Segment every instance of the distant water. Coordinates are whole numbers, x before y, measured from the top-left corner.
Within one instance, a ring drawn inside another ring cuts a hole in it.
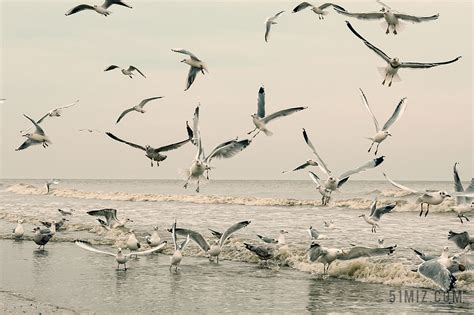
[[[435,300],[436,287],[410,270],[418,263],[409,247],[413,247],[431,254],[439,254],[443,246],[449,246],[451,254],[458,251],[447,239],[448,230],[468,231],[473,235],[472,223],[461,224],[455,213],[453,200],[432,208],[428,217],[419,217],[415,197],[396,190],[385,182],[349,181],[342,191],[334,193],[330,207],[320,207],[320,196],[309,181],[214,181],[202,186],[200,195],[182,187],[183,181],[105,180],[64,180],[47,196],[43,180],[3,180],[0,186],[0,230],[1,274],[0,289],[15,292],[24,296],[79,311],[116,312],[148,312],[152,309],[164,312],[183,312],[196,311],[204,313],[229,312],[302,312],[306,311],[343,312],[381,311],[402,312],[446,311],[467,312],[473,309],[474,273],[458,274],[457,291],[464,293],[462,302],[451,303]],[[208,228],[223,230],[237,221],[252,220],[251,224],[234,236],[224,248],[220,265],[210,264],[196,245],[192,243],[185,251],[180,275],[172,275],[168,272],[170,247],[164,253],[130,261],[128,272],[116,272],[114,258],[86,252],[69,242],[82,238],[105,248],[122,245],[126,238],[123,231],[106,231],[99,227],[94,218],[84,213],[88,210],[107,207],[118,209],[118,216],[134,219],[132,226],[140,239],[156,225],[160,227],[162,239],[171,240],[166,230],[176,218],[179,226],[197,230],[211,240]],[[322,278],[322,264],[307,262],[306,251],[310,243],[306,230],[310,224],[328,237],[319,242],[326,247],[348,247],[352,243],[368,246],[377,246],[377,238],[383,238],[386,245],[398,244],[394,256],[338,262],[331,266],[329,278]],[[59,219],[58,208],[77,210],[66,230],[57,234],[44,253],[36,251],[32,241],[15,242],[8,239],[17,219],[24,218],[28,232],[41,220]],[[281,249],[271,269],[259,267],[256,258],[242,247],[243,241],[257,243],[256,233],[277,237],[280,229],[288,230],[286,247]],[[397,201],[399,205],[394,212],[383,217],[378,233],[372,234],[369,227],[358,215],[367,213],[371,198],[377,194],[381,203]],[[390,295],[400,290],[429,291],[423,303],[400,302],[390,303]],[[451,182],[409,182],[408,186],[418,189],[452,189]],[[323,220],[334,220],[335,229],[323,228]]]

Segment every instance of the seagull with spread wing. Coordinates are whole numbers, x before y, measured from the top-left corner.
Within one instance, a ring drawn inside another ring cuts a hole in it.
[[[47,189],[47,194],[49,193],[51,189],[51,185],[57,185],[61,182],[60,181],[59,179],[51,179],[47,181],[45,185]]]
[[[364,214],[363,214],[358,217],[362,217],[366,222],[372,226],[372,233],[376,233],[376,229],[379,228],[378,222],[379,222],[382,216],[383,215],[391,212],[397,205],[396,203],[377,208],[377,198],[374,198],[373,202],[371,204],[369,217],[368,217]]]
[[[333,7],[338,10],[345,11],[345,9],[335,4],[331,3],[325,3],[319,6],[316,6],[308,2],[302,2],[297,6],[293,9],[292,13],[294,13],[298,12],[307,8],[311,8],[311,9],[314,13],[318,15],[318,19],[320,20],[324,20],[324,15],[326,15],[329,13],[324,9],[328,9],[329,7]]]
[[[258,130],[253,136],[254,139],[261,131],[265,133],[265,135],[270,136],[274,134],[267,129],[266,125],[270,122],[278,118],[290,115],[296,112],[306,109],[308,107],[298,107],[290,108],[278,111],[273,113],[269,115],[266,115],[265,110],[265,91],[263,86],[261,86],[258,91],[257,104],[257,113],[251,115],[255,128],[247,133],[250,134],[254,132],[254,131]]]
[[[346,22],[347,26],[354,35],[363,41],[365,45],[373,51],[387,63],[386,67],[380,69],[382,74],[383,72],[384,78],[382,85],[384,85],[387,81],[390,88],[393,80],[395,79],[399,81],[401,80],[398,74],[399,69],[405,68],[416,69],[424,69],[452,63],[458,61],[461,57],[461,55],[451,60],[442,62],[423,63],[421,62],[401,62],[398,57],[391,58],[381,50],[373,45],[360,35],[352,26],[347,20]]]
[[[149,145],[142,146],[134,143],[123,140],[119,138],[110,132],[106,132],[106,135],[115,140],[126,144],[134,148],[139,149],[145,152],[146,157],[150,159],[151,167],[154,166],[153,162],[155,161],[157,166],[159,166],[159,162],[164,161],[168,156],[161,153],[174,150],[179,148],[190,141],[191,141],[192,137],[185,140],[156,148],[152,147]]]
[[[164,98],[161,96],[156,96],[158,97],[153,97],[145,99],[142,100],[139,104],[125,110],[121,113],[116,122],[117,123],[118,123],[122,120],[124,116],[133,111],[135,111],[143,114],[143,113],[147,112],[144,110],[144,106],[149,102],[153,100]]]
[[[343,15],[363,20],[377,20],[384,19],[386,26],[386,34],[390,34],[390,27],[394,35],[398,34],[397,33],[397,29],[401,25],[400,20],[416,23],[427,21],[438,20],[439,14],[428,16],[418,16],[403,14],[396,11],[391,8],[379,0],[376,1],[382,5],[382,9],[378,12],[358,13],[352,12],[348,12],[345,10],[341,10],[337,7],[333,7],[337,12]]]
[[[117,217],[117,211],[116,209],[104,208],[106,209],[93,210],[87,211],[87,214],[97,217],[103,217],[107,220],[105,221],[101,220],[103,219],[97,218],[97,219],[101,226],[109,230],[121,227],[124,227],[125,224],[129,222],[133,222],[134,221],[128,218],[127,218],[120,220]]]
[[[50,110],[38,120],[35,122],[38,124],[42,123],[47,117],[61,117],[62,113],[63,110],[72,106],[76,105],[79,101],[80,100],[76,100],[76,101],[70,104],[66,105],[56,108]],[[22,133],[27,131],[31,129],[32,128],[31,126],[19,132]]]
[[[376,134],[372,137],[367,139],[372,141],[371,145],[367,151],[370,152],[375,142],[377,144],[375,152],[375,155],[377,155],[380,143],[384,141],[388,136],[392,136],[389,129],[394,123],[398,121],[406,109],[406,97],[401,99],[394,111],[392,115],[387,121],[381,129],[379,126],[379,124],[369,105],[366,97],[362,89],[359,89],[361,94],[362,100],[365,106],[372,118],[375,126]]]
[[[199,192],[199,187],[200,181],[206,171],[208,172],[211,168],[210,163],[214,158],[218,158],[226,159],[234,156],[250,145],[251,141],[250,139],[246,139],[242,140],[234,139],[224,142],[218,145],[212,150],[210,154],[206,156],[202,147],[201,136],[199,128],[199,112],[200,106],[198,105],[195,110],[193,121],[193,138],[196,143],[197,149],[198,149],[195,157],[188,171],[188,176],[183,188],[187,188],[190,180],[194,178],[197,182],[196,192]],[[209,174],[207,174],[207,179],[209,179]]]
[[[120,0],[105,0],[105,2],[101,5],[96,5],[82,4],[78,5],[70,10],[64,15],[68,16],[85,10],[91,10],[96,12],[101,15],[106,16],[110,15],[112,12],[108,10],[109,7],[113,5],[118,5],[130,8],[132,8],[131,6]]]
[[[456,211],[461,222],[464,223],[463,218],[470,222],[469,218],[463,213],[469,212],[473,209],[472,197],[462,196],[456,196],[455,200],[456,202],[456,207],[454,207],[454,211]],[[464,188],[459,175],[457,168],[458,162],[456,162],[453,167],[454,187],[454,191],[457,193],[474,193],[474,178],[471,178],[471,181],[468,187],[465,190]]]
[[[28,138],[27,139],[27,140],[22,143],[15,151],[19,151],[27,148],[31,146],[32,145],[42,144],[43,148],[46,148],[51,142],[47,136],[46,136],[44,131],[39,125],[39,124],[29,117],[25,115],[24,116],[35,126],[36,130],[32,133],[27,133],[21,136]]]
[[[265,42],[268,42],[268,37],[269,39],[270,32],[272,25],[277,24],[276,19],[285,11],[281,11],[279,12],[273,16],[266,19],[265,24],[266,28],[265,35]]]
[[[350,176],[376,167],[380,165],[384,161],[385,157],[384,156],[378,157],[370,161],[355,169],[347,171],[338,177],[332,175],[332,173],[316,151],[314,147],[307,134],[305,129],[303,129],[303,136],[306,143],[309,147],[317,159],[318,165],[321,171],[327,175],[327,178],[323,183],[320,179],[316,174],[310,171],[309,174],[310,178],[315,182],[317,186],[316,189],[321,193],[322,197],[322,204],[323,206],[327,205],[330,199],[331,193],[341,187],[348,180]]]
[[[173,265],[175,268],[175,273],[179,272],[178,271],[178,268],[183,258],[182,253],[186,247],[189,243],[190,239],[190,235],[187,235],[185,240],[180,244],[177,243],[176,224],[176,219],[172,226],[171,231],[173,244],[174,246],[174,250],[173,254],[170,258],[170,265],[169,270],[171,274],[171,272]]]
[[[282,173],[290,172],[290,171],[292,172],[304,169],[310,166],[318,166],[318,163],[315,161],[311,159],[308,159],[306,162],[298,166],[292,170],[290,170],[282,171]]]
[[[139,69],[134,66],[131,65],[130,64],[128,68],[122,68],[116,65],[109,65],[103,72],[108,71],[116,69],[120,69],[123,75],[130,77],[128,78],[133,78],[134,73],[135,75],[134,71],[138,72],[139,74],[145,78],[147,77],[139,70]]]
[[[191,52],[184,49],[170,49],[174,52],[180,53],[183,54],[187,55],[191,58],[187,58],[180,61],[190,66],[187,79],[185,91],[186,91],[190,88],[194,81],[198,72],[200,72],[204,75],[208,70],[206,64],[201,60],[194,54]]]

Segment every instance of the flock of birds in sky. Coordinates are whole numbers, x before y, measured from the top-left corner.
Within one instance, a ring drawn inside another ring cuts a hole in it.
[[[109,132],[105,134],[113,140],[143,151],[153,167],[168,158],[164,153],[177,149],[189,143],[196,147],[196,154],[187,173],[187,178],[184,185],[186,189],[191,181],[196,181],[196,192],[200,191],[200,181],[204,178],[209,179],[209,172],[214,168],[210,165],[214,159],[228,159],[239,153],[249,146],[254,138],[261,133],[269,137],[273,134],[268,127],[274,120],[303,111],[307,107],[296,107],[280,110],[270,114],[266,113],[265,90],[262,85],[258,90],[256,113],[251,116],[255,128],[248,132],[245,139],[236,138],[220,143],[206,154],[201,142],[201,135],[199,125],[200,105],[195,108],[191,126],[186,122],[186,137],[177,142],[157,147],[139,144],[123,139]],[[407,97],[402,97],[396,106],[391,116],[382,127],[373,113],[365,93],[360,89],[361,100],[374,122],[375,134],[368,138],[371,142],[368,152],[374,148],[375,157],[355,168],[336,176],[323,160],[316,150],[306,130],[302,129],[302,136],[314,157],[290,171],[296,171],[312,167],[318,167],[324,177],[310,170],[309,175],[316,185],[316,190],[321,194],[323,207],[330,202],[331,194],[343,186],[351,176],[377,167],[384,162],[385,157],[378,154],[380,144],[392,135],[390,129],[403,115],[407,107]],[[315,13],[319,20],[323,20],[332,7],[337,13],[347,17],[365,20],[383,20],[387,25],[386,32],[396,35],[403,25],[402,21],[415,22],[432,21],[438,19],[439,15],[421,17],[399,13],[380,1],[376,1],[383,6],[379,12],[358,13],[350,12],[338,5],[331,3],[327,3],[317,6],[304,1],[293,9],[293,14],[308,9]],[[242,221],[231,226],[223,233],[212,231],[217,240],[211,244],[198,232],[178,227],[175,221],[170,229],[174,248],[170,265],[177,273],[183,252],[190,240],[194,241],[211,259],[219,263],[219,257],[227,240],[235,233],[249,225],[251,221]],[[392,254],[395,250],[396,246],[370,248],[361,246],[340,249],[323,247],[317,241],[321,235],[311,227],[308,231],[312,241],[308,254],[309,261],[323,263],[325,274],[333,261]],[[430,279],[445,291],[452,290],[455,280],[453,273],[466,268],[456,260],[461,254],[449,257],[446,247],[440,256],[427,256],[415,251],[423,261],[416,270],[423,276]],[[402,190],[419,195],[418,202],[421,208],[420,216],[427,215],[431,206],[440,204],[447,198],[454,196],[461,203],[470,203],[474,190],[474,180],[465,191],[454,164],[455,192],[451,193],[443,191],[417,191],[397,183],[385,176],[392,185]],[[460,56],[450,60],[441,62],[403,62],[395,57],[390,57],[359,34],[350,23],[346,21],[347,28],[370,49],[386,62],[386,66],[381,71],[384,77],[382,84],[390,86],[399,79],[398,72],[404,68],[428,68],[453,63],[459,60]],[[162,250],[167,245],[159,236],[158,227],[145,239],[150,248],[142,252],[140,243],[131,229],[127,242],[128,254],[124,254],[121,248],[115,253],[98,249],[83,241],[75,241],[79,247],[90,251],[114,256],[119,267],[124,264],[124,269],[129,258],[135,255],[143,255]],[[42,145],[45,149],[52,142],[40,125],[48,118],[60,117],[65,109],[77,104],[77,102],[50,110],[38,120],[25,116],[33,126],[21,132],[26,139],[16,150],[20,151],[29,148],[33,145]],[[188,56],[182,62],[189,66],[185,87],[185,91],[190,89],[199,73],[203,75],[208,73],[206,64],[193,53],[185,49],[172,49],[173,52]],[[73,215],[71,211],[60,210],[63,218],[58,222],[43,222],[46,228],[35,227],[33,241],[43,249],[59,228],[63,228],[68,216]],[[116,209],[89,210],[89,215],[98,217],[99,223],[106,229],[123,228],[131,219],[118,220]],[[133,8],[121,0],[107,0],[101,5],[80,4],[67,12],[66,16],[88,11],[94,11],[104,16],[111,15],[109,8],[113,5]],[[375,234],[382,216],[391,212],[397,207],[396,203],[377,207],[376,197],[371,205],[369,215],[360,215],[371,227]],[[450,231],[449,239],[466,252],[474,248],[474,242],[467,232],[457,233]],[[144,107],[149,103],[157,101],[163,96],[156,96],[144,99],[137,105],[124,110],[117,118],[116,123],[125,123],[126,116],[132,112],[145,113]],[[273,252],[268,246],[245,243],[245,247],[265,262],[273,257]],[[121,70],[122,75],[132,78],[137,74],[147,78],[142,71],[132,65],[125,68],[115,65],[110,65],[103,71]],[[285,11],[280,11],[266,20],[264,40],[268,42],[270,34],[278,19]],[[278,239],[257,235],[266,244],[285,245],[286,230],[282,230]],[[16,239],[23,237],[24,232],[21,219],[13,232]],[[457,215],[463,224],[463,219],[470,221],[462,211]],[[48,193],[52,184],[59,184],[58,179],[47,182]],[[98,131],[93,129],[80,129],[89,132]],[[178,241],[178,236],[184,237],[183,243]],[[26,132],[33,127],[34,131]]]

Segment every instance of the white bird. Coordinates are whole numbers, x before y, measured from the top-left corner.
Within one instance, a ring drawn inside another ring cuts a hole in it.
[[[463,218],[470,222],[469,218],[465,216],[464,212],[469,212],[472,208],[472,197],[467,197],[457,196],[455,199],[456,203],[456,207],[454,209],[457,213],[462,224],[463,222]],[[457,170],[457,162],[453,166],[454,187],[454,191],[458,193],[469,192],[474,192],[474,178],[472,178],[469,186],[465,190],[464,188]]]
[[[322,204],[323,206],[327,205],[330,199],[331,193],[339,188],[348,180],[350,176],[376,167],[381,164],[384,160],[385,156],[378,157],[370,161],[355,169],[347,171],[338,177],[334,176],[325,163],[318,154],[315,149],[307,134],[305,129],[303,129],[303,136],[306,143],[310,148],[313,153],[317,159],[320,170],[327,175],[327,179],[323,182],[321,182],[319,177],[314,173],[310,171],[309,174],[310,178],[316,183],[317,187],[316,187],[322,196]]]
[[[158,232],[158,226],[153,226],[153,230],[152,234],[146,235],[145,239],[148,245],[152,246],[157,246],[162,243],[162,241]]]
[[[144,99],[137,105],[127,109],[122,112],[118,118],[116,122],[117,123],[126,115],[130,112],[135,111],[143,114],[143,113],[147,112],[144,110],[144,106],[149,102],[156,99],[160,99],[164,97],[160,96],[157,96],[159,97],[153,97],[145,99]]]
[[[197,180],[197,185],[196,192],[199,192],[199,187],[200,181],[203,176],[204,172],[209,171],[211,168],[210,164],[213,158],[219,158],[226,159],[234,156],[251,144],[251,140],[247,139],[241,140],[235,139],[224,142],[214,148],[209,155],[205,156],[202,146],[201,137],[199,127],[199,104],[195,109],[193,121],[193,140],[196,144],[198,149],[194,160],[193,161],[191,166],[188,171],[188,177],[184,186],[186,189],[190,180],[193,179]]]
[[[38,249],[45,249],[45,246],[54,235],[55,233],[51,231],[48,229],[43,230],[42,231],[40,227],[36,227],[32,230],[35,234],[33,237],[33,241],[38,245],[39,245]]]
[[[268,17],[265,22],[266,29],[265,34],[265,42],[268,42],[268,39],[270,34],[271,26],[275,24],[277,24],[276,19],[285,11],[281,11],[271,17]]]
[[[13,230],[13,235],[15,239],[21,239],[24,235],[24,229],[22,225],[23,222],[25,222],[21,219],[19,219],[16,226]]]
[[[153,247],[147,250],[136,252],[131,252],[127,254],[122,253],[122,249],[119,247],[116,254],[108,251],[101,250],[94,247],[83,241],[75,241],[76,245],[82,248],[92,252],[103,254],[111,256],[114,256],[116,261],[118,265],[117,270],[120,270],[120,265],[124,265],[124,270],[128,270],[126,264],[129,259],[132,255],[145,255],[150,254],[161,249],[166,245],[166,241],[160,244],[159,246]]]
[[[62,115],[62,111],[65,109],[75,105],[80,101],[78,100],[76,100],[76,101],[70,104],[66,105],[56,108],[50,110],[45,114],[38,120],[36,122],[38,125],[43,122],[44,119],[48,117],[61,117]],[[31,129],[33,127],[31,126],[19,132],[22,133],[23,133]]]
[[[120,0],[105,0],[105,1],[101,6],[95,5],[82,4],[78,5],[67,12],[65,15],[68,16],[84,10],[92,10],[104,16],[109,16],[112,12],[108,10],[107,9],[112,5],[118,5],[130,8],[132,8],[131,6]]]
[[[315,240],[319,238],[319,234],[320,235],[318,231],[316,230],[311,226],[310,226],[307,231],[308,231],[309,237],[310,235],[311,240]]]
[[[288,232],[287,230],[281,229],[279,233],[278,239],[276,239],[268,237],[258,234],[256,235],[264,242],[270,244],[286,245],[286,239],[285,234],[289,233]]]
[[[198,72],[200,72],[204,75],[208,70],[206,64],[202,61],[195,55],[191,52],[184,49],[171,49],[172,51],[190,56],[190,58],[184,59],[180,61],[187,64],[191,67],[190,68],[188,74],[185,91],[189,89],[193,83],[195,79]]]
[[[140,249],[141,247],[141,245],[136,237],[133,229],[132,228],[129,232],[129,236],[126,242],[126,245],[128,249],[132,252],[132,251],[136,251]]]
[[[390,87],[394,78],[399,81],[401,80],[398,74],[399,69],[406,68],[419,69],[436,67],[437,66],[449,64],[455,62],[461,58],[461,55],[451,60],[442,62],[423,63],[419,62],[401,62],[398,57],[391,58],[381,50],[373,45],[361,36],[352,26],[347,20],[346,24],[353,34],[363,41],[365,45],[373,51],[387,63],[386,67],[380,72],[383,73],[384,77],[382,84],[383,86],[388,80],[388,86]]]
[[[384,177],[394,186],[402,190],[416,194],[420,195],[415,203],[420,203],[421,210],[419,216],[422,216],[423,212],[423,204],[427,204],[427,208],[425,214],[425,218],[429,211],[430,205],[438,205],[442,203],[446,198],[451,197],[451,195],[444,191],[432,190],[426,190],[425,192],[421,192],[407,187],[393,181],[384,173]]]
[[[457,233],[449,230],[448,239],[454,242],[460,249],[470,250],[474,250],[474,238],[470,237],[469,232],[465,231],[461,233]]]
[[[134,71],[138,72],[139,74],[145,78],[147,77],[139,70],[139,69],[134,66],[130,65],[129,66],[128,68],[122,68],[116,65],[109,65],[104,71],[104,72],[109,71],[116,69],[120,69],[122,74],[129,77],[129,78],[133,78],[134,73],[135,75]]]
[[[306,2],[302,2],[297,6],[293,9],[292,13],[295,13],[310,7],[313,12],[318,15],[318,20],[323,20],[325,14],[326,16],[328,12],[324,10],[332,6],[333,7],[338,9],[342,11],[345,11],[345,9],[335,4],[331,3],[325,3],[319,6],[316,6],[310,3]]]
[[[172,267],[174,266],[175,268],[175,273],[179,272],[178,271],[178,267],[182,260],[182,252],[186,247],[189,243],[190,239],[190,235],[187,235],[185,241],[180,244],[177,243],[176,228],[176,220],[172,226],[172,232],[171,230],[173,244],[174,246],[174,250],[173,254],[170,258],[170,264],[169,271],[171,272]]]
[[[383,248],[384,246],[384,239],[378,239],[377,242],[378,242],[378,246],[379,248]]]
[[[375,155],[377,155],[380,143],[384,141],[388,136],[392,136],[389,130],[390,127],[401,118],[406,109],[406,97],[401,99],[390,118],[385,123],[381,129],[379,126],[379,124],[369,105],[366,97],[361,88],[360,91],[362,99],[365,106],[372,118],[375,126],[376,134],[372,137],[367,139],[372,141],[371,145],[367,151],[370,152],[375,142],[377,144],[375,152]]]
[[[75,211],[74,209],[70,209],[68,212],[68,210],[58,209],[58,213],[59,211],[61,215],[66,216],[71,216]]]
[[[134,148],[139,149],[145,152],[145,156],[150,159],[151,167],[154,167],[153,162],[155,161],[158,167],[160,162],[164,161],[168,156],[161,153],[174,150],[179,148],[190,141],[191,141],[192,137],[187,138],[189,139],[156,148],[149,145],[142,146],[134,143],[123,140],[119,138],[110,132],[106,132],[106,135],[115,140],[126,144]]]
[[[417,269],[418,273],[423,277],[432,281],[445,292],[448,292],[453,289],[455,285],[456,279],[450,270],[456,262],[453,257],[449,258],[448,253],[448,247],[444,247],[442,253],[440,257],[428,260],[419,265]],[[458,268],[459,270],[463,271],[464,268],[461,264]]]
[[[318,166],[318,163],[315,161],[311,159],[308,159],[306,162],[300,165],[292,170],[282,171],[282,173],[290,172],[301,170],[306,168],[310,166]]]
[[[129,222],[133,222],[131,219],[127,218],[120,220],[117,217],[117,210],[115,209],[106,208],[106,209],[93,210],[87,211],[87,214],[98,217],[105,217],[106,221],[103,221],[103,220],[99,218],[97,219],[101,225],[102,226],[107,229],[112,229],[122,227],[124,227],[125,224]]]
[[[175,233],[183,236],[188,235],[190,239],[194,241],[203,251],[209,255],[209,260],[212,261],[216,258],[216,263],[219,264],[219,256],[222,251],[222,246],[231,235],[244,228],[252,222],[248,221],[241,221],[231,226],[223,233],[218,241],[214,244],[210,245],[201,234],[195,231],[187,229],[177,228],[175,229]]]
[[[350,17],[354,17],[358,19],[367,20],[375,20],[384,19],[386,27],[386,34],[390,34],[390,27],[394,35],[398,34],[397,33],[397,28],[402,25],[400,20],[408,21],[413,23],[417,22],[421,22],[435,20],[439,18],[439,13],[431,16],[418,16],[403,14],[396,11],[391,8],[387,5],[383,3],[379,0],[376,1],[384,7],[378,12],[360,13],[352,13],[345,10],[341,10],[337,7],[333,8],[339,13]]]
[[[377,208],[377,198],[374,198],[373,202],[371,204],[369,217],[368,217],[364,214],[362,214],[358,217],[362,217],[366,222],[372,226],[372,233],[376,233],[376,229],[379,228],[378,222],[379,222],[383,214],[390,213],[397,205],[396,203]]]
[[[58,185],[60,183],[59,179],[51,179],[47,181],[45,185],[46,185],[47,190],[47,194],[49,193],[51,189],[51,185]]]
[[[298,107],[290,108],[278,111],[273,113],[269,115],[266,115],[265,110],[265,91],[262,85],[258,90],[257,105],[257,113],[251,115],[255,128],[247,133],[250,134],[254,132],[254,131],[259,130],[254,134],[253,138],[255,138],[262,130],[267,136],[271,136],[273,133],[267,129],[266,125],[273,120],[279,118],[290,115],[296,112],[306,109],[308,107]]]
[[[26,118],[32,122],[36,129],[33,133],[27,133],[23,135],[22,136],[27,138],[28,139],[19,146],[15,151],[19,151],[27,148],[31,146],[32,145],[42,144],[43,148],[46,148],[51,142],[47,136],[46,136],[44,131],[34,120],[29,117],[25,115],[24,115]]]

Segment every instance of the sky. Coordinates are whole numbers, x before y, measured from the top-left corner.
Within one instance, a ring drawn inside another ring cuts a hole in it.
[[[390,6],[404,13],[418,15],[441,14],[437,21],[408,25],[398,36],[386,35],[379,22],[349,19],[355,29],[373,44],[392,56],[397,56],[403,61],[437,62],[463,55],[459,62],[426,70],[400,70],[401,81],[388,88],[381,85],[382,78],[376,69],[385,63],[349,31],[344,22],[347,18],[331,10],[323,22],[309,9],[295,14],[290,13],[299,1],[127,1],[134,9],[112,6],[110,16],[104,17],[90,11],[68,16],[63,14],[82,0],[35,1],[1,0],[1,74],[0,97],[8,100],[0,106],[0,178],[57,178],[178,179],[191,164],[197,150],[190,144],[171,152],[159,168],[152,168],[143,152],[112,140],[103,134],[77,132],[82,128],[94,128],[110,132],[132,142],[156,147],[186,139],[185,121],[192,120],[194,108],[201,102],[201,136],[206,153],[221,142],[238,136],[242,137],[253,128],[251,114],[256,112],[257,91],[262,83],[266,88],[266,113],[294,106],[308,106],[306,110],[268,124],[274,136],[259,135],[248,148],[232,159],[213,161],[212,179],[308,179],[307,172],[281,174],[282,170],[295,167],[312,156],[302,137],[301,129],[305,127],[318,152],[335,174],[340,174],[373,158],[373,153],[366,152],[371,142],[364,138],[374,135],[373,123],[360,98],[358,88],[363,89],[380,124],[386,121],[402,97],[407,97],[407,109],[404,115],[391,129],[393,136],[380,145],[379,153],[386,156],[386,162],[379,168],[353,177],[360,180],[383,180],[382,170],[396,180],[451,180],[453,162],[459,162],[461,176],[465,181],[473,177],[473,4],[469,1],[386,1]],[[29,125],[23,114],[38,119],[50,109],[76,101],[81,100],[76,106],[64,111],[62,117],[45,120],[41,125],[53,143],[46,149],[38,145],[19,152],[14,151],[24,140],[19,131]],[[171,48],[186,48],[208,63],[209,75],[199,74],[189,91],[184,91],[188,66],[180,62],[182,55],[171,52]],[[165,97],[146,106],[146,114],[130,113],[116,126],[115,121],[122,111],[153,95]],[[117,72],[103,72],[110,63],[122,66],[134,65],[145,73],[146,79],[137,76],[131,80]],[[374,1],[337,1],[348,11],[377,11],[381,6]],[[281,10],[286,11],[272,28],[269,44],[264,41],[265,19]],[[93,4],[98,0],[83,0]]]

